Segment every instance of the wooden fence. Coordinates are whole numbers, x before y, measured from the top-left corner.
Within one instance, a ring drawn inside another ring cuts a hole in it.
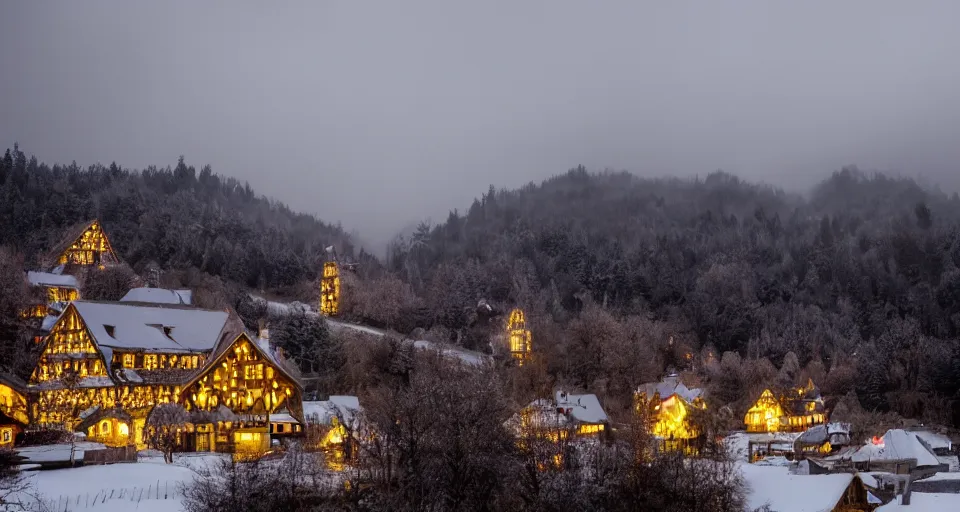
[[[86,450],[83,457],[83,465],[100,465],[121,462],[137,462],[137,451],[135,446],[127,446],[125,447],[107,448],[95,450]]]

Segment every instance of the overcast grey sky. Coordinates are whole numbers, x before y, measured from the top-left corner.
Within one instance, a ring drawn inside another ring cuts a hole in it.
[[[491,184],[511,188],[580,165],[626,169],[642,175],[690,175],[722,168],[746,178],[791,186],[808,185],[844,164],[930,176],[955,186],[960,165],[960,2],[911,0],[545,1],[360,0],[292,2],[98,1],[4,2],[0,14],[0,147],[19,141],[24,150],[47,162],[118,163],[131,168],[174,165],[180,153],[195,167],[210,163],[216,172],[248,181],[260,192],[380,241],[423,216],[443,220],[448,209],[465,207]]]

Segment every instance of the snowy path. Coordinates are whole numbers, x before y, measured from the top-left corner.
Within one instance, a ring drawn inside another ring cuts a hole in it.
[[[430,350],[440,350],[444,355],[457,358],[469,365],[478,366],[489,360],[489,356],[476,352],[457,347],[446,346],[427,340],[412,340],[404,338],[406,340],[413,341],[415,347]],[[306,314],[316,316],[317,312],[312,306],[298,302],[286,303],[268,300],[250,293],[251,298],[256,301],[261,301],[266,303],[268,310],[271,314],[288,314],[295,308],[303,310]],[[341,329],[345,328],[381,337],[392,334],[388,331],[367,326],[326,318],[327,323],[332,327]]]
[[[449,357],[454,357],[469,365],[478,366],[489,360],[489,356],[479,353],[456,347],[447,347],[428,340],[412,340],[408,338],[403,338],[408,341],[413,341],[414,347],[426,350],[440,350],[441,353]],[[327,323],[333,327],[342,329],[346,328],[382,337],[391,334],[386,331],[370,327],[331,319],[327,319]]]

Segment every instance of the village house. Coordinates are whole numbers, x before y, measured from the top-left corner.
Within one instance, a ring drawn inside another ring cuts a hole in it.
[[[521,365],[532,357],[532,335],[530,330],[526,328],[526,321],[524,312],[518,308],[512,310],[509,315],[506,330],[508,338],[508,346],[511,356]]]
[[[793,432],[801,432],[815,425],[825,424],[826,418],[824,402],[819,390],[810,378],[806,386],[800,388],[784,390],[776,393],[770,389],[764,390],[758,399],[745,415],[744,420],[747,432],[754,433]]]
[[[768,505],[770,510],[779,512],[796,511],[841,512],[870,512],[876,509],[880,504],[879,500],[871,497],[859,474],[847,473],[816,475],[800,475],[790,473],[786,467],[762,466],[744,464],[740,467],[748,488],[746,510],[755,510]]]
[[[688,388],[676,373],[670,373],[662,381],[642,384],[635,393],[635,405],[637,413],[645,415],[649,423],[650,430],[657,439],[659,450],[670,451],[677,450],[690,453],[697,451],[698,440],[702,438],[703,433],[694,417],[698,411],[702,411],[707,408],[700,388]]]
[[[5,448],[13,446],[17,436],[29,422],[26,384],[12,374],[0,373],[0,448]]]
[[[609,420],[595,394],[570,394],[562,390],[556,392],[553,399],[537,399],[506,421],[505,426],[514,432],[518,439],[518,447],[523,450],[533,450],[539,459],[538,466],[541,470],[575,463],[577,447],[581,442],[595,441],[606,437],[609,433]]]
[[[184,426],[183,449],[201,451],[265,451],[269,446],[269,414],[286,414],[302,425],[301,386],[298,379],[267,345],[255,342],[235,316],[223,311],[205,310],[179,304],[124,301],[102,302],[76,300],[67,307],[43,342],[43,350],[27,386],[30,424],[81,430],[91,439],[111,446],[134,445],[145,448],[143,431],[148,415],[156,404],[176,402],[190,412],[191,422]]]
[[[851,444],[850,431],[850,423],[828,423],[826,424],[813,426],[798,436],[794,443],[794,454],[795,460],[801,460],[807,457],[821,457],[834,453]]]
[[[337,316],[339,312],[341,283],[338,266],[336,262],[329,261],[324,263],[323,268],[323,274],[320,281],[320,296],[319,311],[322,315],[330,317]]]
[[[41,269],[37,271],[27,271],[26,276],[32,295],[32,301],[20,312],[21,317],[36,320],[34,340],[39,344],[69,303],[80,298],[80,284],[76,276],[78,271],[88,268],[103,268],[107,265],[120,263],[110,243],[98,220],[93,220],[88,222],[72,226],[55,246],[40,257]]]
[[[352,460],[356,454],[357,436],[359,427],[358,416],[361,411],[359,400],[357,396],[333,395],[326,400],[320,401],[303,401],[303,413],[306,424],[305,435],[305,441],[308,448],[323,451],[327,454],[328,465],[333,469],[342,469],[344,463]]]
[[[120,262],[112,247],[111,243],[103,230],[99,220],[95,219],[88,222],[75,225],[67,229],[60,242],[54,246],[45,254],[41,256],[41,266],[43,271],[58,274],[73,274],[77,268],[94,267],[102,268],[108,265],[116,264]]]
[[[881,437],[872,439],[847,457],[839,457],[838,461],[841,465],[850,460],[859,471],[884,471],[894,473],[900,472],[899,468],[908,468],[909,472],[917,479],[948,471],[950,466],[941,462],[931,448],[926,444],[914,433],[899,429],[890,429]]]
[[[563,390],[555,392],[554,400],[539,399],[532,402],[508,422],[508,426],[516,431],[531,432],[550,432],[565,439],[570,432],[577,437],[597,437],[607,430],[609,420],[595,394],[569,394]]]

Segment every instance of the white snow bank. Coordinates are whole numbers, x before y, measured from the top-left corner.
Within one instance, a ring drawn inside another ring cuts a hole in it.
[[[133,510],[144,511],[173,511],[182,510],[181,485],[192,481],[195,474],[192,470],[178,465],[123,463],[100,466],[87,466],[78,468],[31,472],[27,474],[27,481],[31,488],[29,492],[38,494],[50,508],[58,510],[95,510],[103,512],[116,512]]]
[[[875,512],[936,512],[955,511],[960,510],[960,494],[930,493],[921,493],[913,492],[911,495],[911,505],[899,505],[900,496],[892,502],[886,505],[879,507]]]
[[[70,459],[71,445],[66,443],[58,444],[26,447],[16,449],[21,456],[26,457],[26,462],[34,463],[47,462],[68,462]],[[83,441],[75,443],[75,460],[82,460],[86,450],[95,450],[106,449],[105,445],[99,443]]]

